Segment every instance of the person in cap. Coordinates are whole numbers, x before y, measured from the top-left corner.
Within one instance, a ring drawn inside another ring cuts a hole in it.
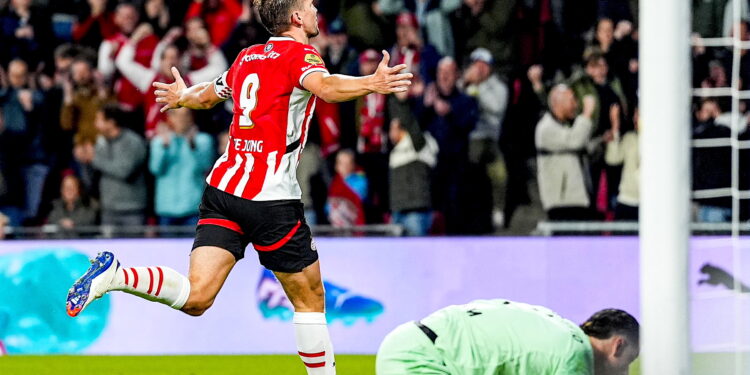
[[[325,64],[331,74],[355,74],[356,70],[356,63],[358,56],[356,50],[349,44],[346,26],[340,18],[336,18],[328,24],[327,36],[327,45],[322,53]]]
[[[503,212],[506,177],[506,170],[504,161],[500,152],[498,141],[501,133],[501,129],[507,107],[509,93],[507,85],[493,70],[494,58],[488,49],[480,47],[474,50],[470,56],[470,62],[463,75],[463,86],[466,94],[475,98],[479,106],[479,119],[475,128],[469,135],[469,161],[479,167],[480,173],[485,173],[489,179],[485,178],[479,180],[491,183],[492,201],[480,207],[492,207],[493,224],[498,227],[503,224]]]

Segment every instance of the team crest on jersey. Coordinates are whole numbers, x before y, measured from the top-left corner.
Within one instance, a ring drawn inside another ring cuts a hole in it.
[[[306,54],[304,60],[306,62],[310,64],[322,64],[323,62],[319,56],[315,54]]]
[[[265,51],[266,53],[272,50],[273,49],[273,45],[272,43],[268,43],[268,45],[267,43],[264,49],[264,53]]]

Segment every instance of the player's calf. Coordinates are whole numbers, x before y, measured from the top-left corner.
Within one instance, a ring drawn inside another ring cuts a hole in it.
[[[109,291],[118,290],[138,296],[148,300],[165,304],[176,309],[181,309],[185,303],[190,293],[190,283],[187,278],[171,268],[160,266],[123,268],[111,252],[102,252],[92,259],[90,268],[71,287],[68,294],[66,308],[69,315],[74,317],[78,315],[93,301],[99,298]]]
[[[190,293],[191,287],[190,283],[186,277],[171,268],[162,266],[153,266],[151,267],[143,267],[121,268],[118,272],[112,285],[111,290],[118,290],[141,297],[148,300],[165,304],[175,309],[181,309],[185,304]]]

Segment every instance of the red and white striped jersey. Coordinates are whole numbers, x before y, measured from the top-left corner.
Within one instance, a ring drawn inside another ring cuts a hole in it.
[[[312,72],[328,72],[319,54],[312,46],[300,43],[289,37],[271,37],[265,45],[255,45],[242,50],[231,67],[213,82],[217,95],[225,99],[233,98],[233,118],[229,134],[229,142],[225,153],[218,159],[206,180],[208,184],[218,189],[249,200],[263,201],[301,198],[301,192],[296,176],[296,169],[307,138],[307,134],[317,98],[302,87],[302,80]]]

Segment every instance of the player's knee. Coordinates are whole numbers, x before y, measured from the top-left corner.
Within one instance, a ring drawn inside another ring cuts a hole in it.
[[[212,305],[215,299],[199,291],[191,292],[190,296],[182,309],[186,314],[193,316],[200,316],[208,310]]]
[[[200,316],[204,314],[212,305],[213,301],[196,301],[191,303],[186,303],[182,310],[189,315],[194,316]]]

